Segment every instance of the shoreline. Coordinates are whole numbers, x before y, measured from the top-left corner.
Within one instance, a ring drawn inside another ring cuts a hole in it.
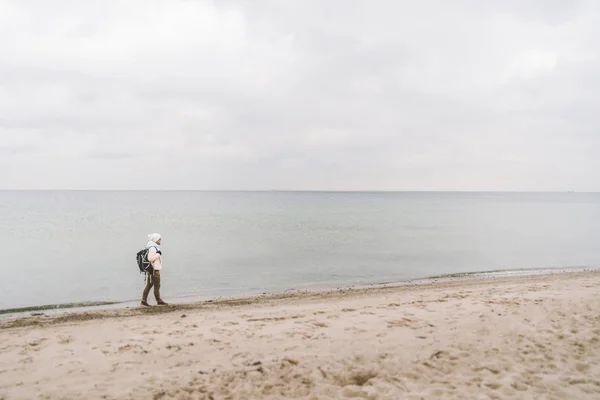
[[[247,292],[238,296],[218,296],[210,298],[198,295],[175,296],[170,302],[172,306],[228,300],[252,298],[264,296],[276,296],[284,294],[302,293],[306,292],[317,293],[339,290],[347,290],[422,284],[435,281],[480,279],[495,278],[510,276],[530,276],[585,272],[590,271],[600,271],[600,267],[590,267],[575,266],[569,267],[524,268],[450,273],[396,281],[388,281],[365,284],[321,286],[314,286],[303,289],[297,289],[289,288],[276,291],[264,292],[260,290]],[[40,305],[0,309],[0,326],[3,321],[39,316],[52,316],[63,315],[67,313],[76,313],[137,308],[139,300],[107,300],[103,301],[80,301],[68,303]]]
[[[221,297],[210,299],[176,303],[172,303],[168,306],[159,306],[153,305],[148,308],[139,307],[138,302],[105,302],[101,305],[95,306],[52,308],[54,306],[40,306],[46,309],[10,314],[0,314],[0,330],[16,327],[31,326],[40,326],[75,321],[86,321],[110,318],[122,318],[144,314],[162,314],[179,311],[244,305],[263,304],[275,301],[290,301],[317,298],[325,299],[343,294],[355,295],[382,292],[395,289],[444,286],[451,284],[459,286],[463,283],[493,281],[501,282],[540,277],[581,275],[590,274],[600,274],[600,268],[573,267],[568,268],[519,269],[448,274],[412,280],[374,284],[312,290],[308,289],[304,290],[289,289],[281,292],[267,293],[235,297]]]

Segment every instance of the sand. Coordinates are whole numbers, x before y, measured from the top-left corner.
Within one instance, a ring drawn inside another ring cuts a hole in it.
[[[284,399],[288,398],[311,399],[600,399],[600,273],[588,272],[541,276],[449,281],[408,286],[264,297],[160,308],[70,314],[57,317],[40,317],[0,322],[0,399]]]

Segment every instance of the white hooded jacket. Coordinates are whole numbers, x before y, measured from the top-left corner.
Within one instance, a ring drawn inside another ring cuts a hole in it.
[[[147,257],[151,264],[154,269],[160,271],[162,268],[162,255],[157,251],[160,251],[160,245],[156,242],[162,238],[159,234],[152,234],[147,237],[149,237],[149,241],[146,246],[147,249],[149,249],[148,255]]]

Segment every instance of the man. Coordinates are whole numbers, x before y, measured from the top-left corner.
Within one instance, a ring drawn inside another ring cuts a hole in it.
[[[145,307],[149,307],[147,300],[150,291],[154,286],[154,296],[158,305],[169,305],[161,299],[160,292],[160,275],[162,267],[162,254],[160,247],[162,239],[160,234],[156,233],[148,235],[149,240],[145,249],[149,249],[147,257],[153,268],[153,272],[148,275],[146,284],[142,298],[141,305]]]

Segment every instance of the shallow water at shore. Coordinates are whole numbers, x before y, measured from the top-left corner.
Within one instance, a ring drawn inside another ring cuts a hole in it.
[[[547,275],[580,273],[600,270],[595,268],[572,267],[574,268],[567,268],[524,269],[502,270],[458,273],[435,276],[406,281],[390,282],[382,282],[376,284],[321,288],[312,288],[303,290],[289,289],[277,292],[250,292],[230,297],[207,298],[202,296],[194,295],[176,298],[170,305],[190,305],[200,302],[234,299],[244,300],[259,296],[274,296],[298,293],[323,293],[335,290],[342,291],[356,289],[395,287],[410,285],[416,285],[432,283],[440,283],[452,281],[497,278],[538,276]],[[0,310],[0,319],[15,319],[32,316],[49,316],[67,313],[81,313],[90,311],[119,310],[139,307],[139,300],[118,302],[97,302],[48,305]]]
[[[0,237],[5,265],[5,284],[0,292],[0,309],[26,308],[54,304],[136,302],[143,286],[143,277],[138,273],[133,254],[146,243],[146,233],[160,231],[164,237],[163,296],[173,302],[278,292],[289,290],[321,289],[404,281],[440,275],[480,271],[537,268],[600,267],[600,224],[600,194],[570,193],[337,193],[315,192],[0,192],[0,219],[4,222]]]

